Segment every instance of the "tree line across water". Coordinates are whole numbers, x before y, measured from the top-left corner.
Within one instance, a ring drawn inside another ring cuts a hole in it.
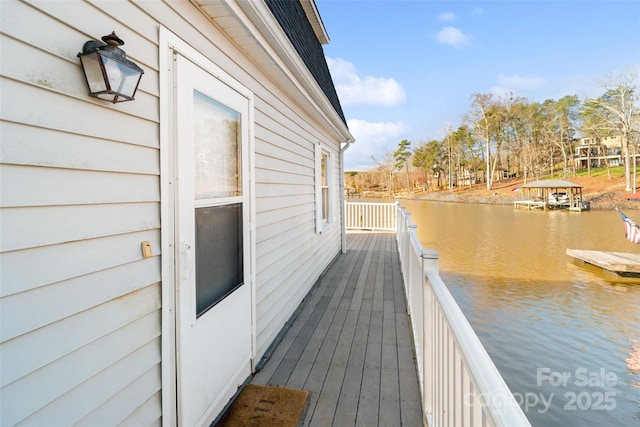
[[[345,184],[350,191],[360,192],[371,188],[390,194],[406,191],[439,189],[473,185],[482,182],[491,190],[495,180],[518,176],[528,181],[558,174],[565,178],[576,175],[578,166],[574,158],[580,138],[589,138],[597,143],[612,137],[618,141],[624,170],[626,191],[632,191],[633,168],[636,155],[640,157],[640,112],[639,73],[631,72],[610,78],[608,82],[602,84],[603,93],[600,97],[581,100],[575,95],[566,96],[558,100],[546,100],[542,102],[532,102],[523,97],[512,95],[498,96],[491,93],[477,93],[471,96],[471,108],[457,129],[448,125],[444,139],[422,142],[412,149],[412,142],[401,140],[395,152],[387,152],[383,160],[374,159],[378,166],[367,172],[347,172]],[[608,170],[609,162],[605,159]]]

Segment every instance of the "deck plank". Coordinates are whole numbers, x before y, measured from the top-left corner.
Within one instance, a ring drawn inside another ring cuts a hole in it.
[[[306,360],[309,370],[325,335],[314,336],[315,331],[320,325],[320,330],[326,330],[331,317],[324,317],[325,313],[337,284],[337,276],[342,273],[348,264],[354,262],[357,252],[352,252],[339,257],[321,279],[331,286],[315,288],[303,303],[300,312],[271,356],[272,363],[268,363],[254,378],[253,382],[264,385],[271,384],[284,385],[287,381],[293,388],[301,388],[308,375],[308,371],[300,373],[292,372],[296,367],[304,369]],[[281,363],[286,356],[288,362],[296,361],[299,363]],[[296,387],[296,379],[300,385]]]
[[[335,412],[335,407],[334,403],[337,399],[336,382],[339,381],[340,371],[333,362],[336,351],[340,353],[341,349],[337,349],[339,340],[342,334],[347,317],[349,304],[347,298],[350,293],[347,285],[354,271],[364,262],[364,251],[359,251],[357,261],[348,264],[341,275],[327,310],[327,319],[333,315],[331,322],[328,329],[318,328],[317,338],[323,340],[310,371],[309,376],[304,385],[304,389],[310,391],[308,407],[307,411],[322,425],[330,425]],[[336,360],[336,365],[341,357],[340,355]],[[331,375],[328,382],[329,373]]]
[[[304,389],[311,393],[301,424],[305,426],[417,426],[423,425],[423,421],[414,356],[394,233],[369,232],[348,234],[348,251],[337,258],[302,304],[297,314],[268,359],[253,379],[253,383]]]

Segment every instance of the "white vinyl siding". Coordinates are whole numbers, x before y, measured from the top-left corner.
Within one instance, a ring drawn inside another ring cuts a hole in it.
[[[75,423],[111,425],[138,419],[144,425],[161,421],[161,345],[160,218],[157,59],[156,29],[149,25],[147,37],[140,37],[139,30],[152,20],[132,4],[122,3],[109,14],[86,2],[24,2],[8,0],[0,3],[3,19],[2,34],[0,153],[1,230],[0,267],[1,326],[0,331],[2,425],[71,425]],[[128,55],[146,70],[136,101],[115,106],[89,98],[76,55],[86,40],[109,33],[115,28],[126,39]],[[140,247],[142,241],[151,241],[154,257],[143,259]],[[104,22],[111,22],[101,35],[93,32]],[[114,20],[132,23],[130,29]]]
[[[162,396],[172,393],[161,389],[162,364],[161,355],[161,327],[161,267],[160,120],[159,27],[164,25],[227,72],[255,95],[253,177],[255,200],[256,360],[260,359],[296,308],[340,249],[340,227],[330,226],[321,234],[315,234],[315,142],[321,139],[334,154],[340,150],[322,121],[300,106],[283,76],[274,79],[259,63],[262,53],[250,59],[190,2],[149,1],[111,2],[53,2],[8,0],[0,2],[0,14],[4,15],[0,40],[2,46],[0,148],[0,234],[0,280],[1,424],[118,424],[153,425],[162,422]],[[135,101],[113,105],[90,97],[76,55],[88,39],[96,39],[114,30],[125,40],[124,51],[145,70]],[[139,245],[150,240],[154,256],[144,260]],[[335,158],[334,185],[338,184],[338,164]],[[333,205],[338,206],[336,190]]]
[[[276,112],[271,105],[265,104],[258,98],[256,102],[256,166],[255,177],[257,224],[256,236],[257,328],[257,359],[263,354],[320,275],[340,249],[340,230],[336,227],[321,235],[316,234],[316,164],[315,146],[320,130],[300,127],[305,118],[280,101]]]

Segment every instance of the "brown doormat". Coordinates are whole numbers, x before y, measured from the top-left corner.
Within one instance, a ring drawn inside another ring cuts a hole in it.
[[[248,384],[241,392],[217,425],[219,427],[296,427],[306,403],[309,392],[281,387],[272,387]]]

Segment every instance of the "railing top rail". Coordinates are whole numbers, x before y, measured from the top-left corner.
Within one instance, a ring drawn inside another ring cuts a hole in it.
[[[392,206],[396,206],[397,202],[360,202],[346,201],[347,204],[354,205],[369,205]]]

